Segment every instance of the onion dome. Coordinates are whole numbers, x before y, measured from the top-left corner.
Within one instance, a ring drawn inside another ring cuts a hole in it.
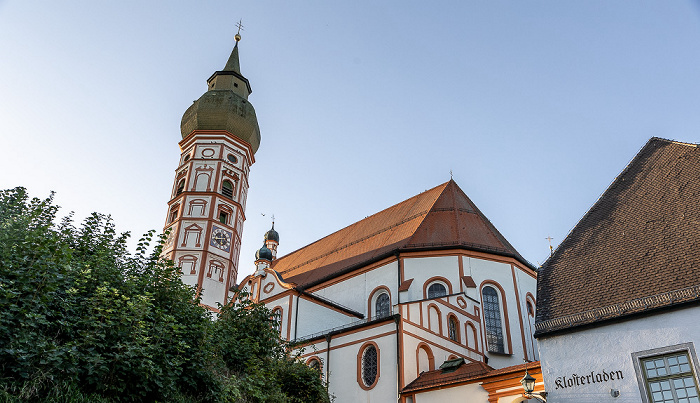
[[[272,251],[269,249],[264,245],[255,253],[256,260],[265,260],[272,261],[273,257]]]
[[[279,236],[278,232],[274,229],[274,223],[273,221],[271,230],[267,231],[264,235],[264,241],[273,241],[279,244]]]
[[[254,154],[259,147],[261,136],[254,108],[247,99],[252,90],[248,81],[240,72],[240,66],[238,52],[238,43],[240,36],[236,35],[236,44],[223,70],[215,72],[208,80],[208,90],[184,112],[181,123],[181,132],[183,139],[196,130],[225,130],[251,146]]]

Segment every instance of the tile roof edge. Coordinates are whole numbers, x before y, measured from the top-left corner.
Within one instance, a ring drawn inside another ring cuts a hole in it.
[[[693,286],[644,297],[634,299],[624,302],[556,318],[535,322],[535,338],[571,331],[575,328],[591,325],[602,325],[611,320],[627,318],[636,315],[649,313],[664,309],[674,308],[678,306],[700,301],[700,284]]]

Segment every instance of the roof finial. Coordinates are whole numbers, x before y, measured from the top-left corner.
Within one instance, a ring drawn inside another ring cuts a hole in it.
[[[450,170],[450,179],[453,180],[453,172],[454,171]]]
[[[553,248],[551,242],[554,239],[550,236],[546,237],[548,238],[544,238],[549,241],[550,255],[550,256],[553,255]]]
[[[235,25],[238,27],[238,31],[236,35],[234,37],[237,44],[241,39],[240,31],[243,30],[242,19]]]

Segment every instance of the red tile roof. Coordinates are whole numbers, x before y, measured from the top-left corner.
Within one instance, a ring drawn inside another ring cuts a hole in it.
[[[474,380],[495,370],[482,362],[471,362],[473,363],[463,364],[454,371],[448,372],[438,369],[421,373],[418,378],[406,385],[401,392],[403,393],[453,384],[466,382],[470,380]]]
[[[287,281],[303,287],[312,285],[330,279],[356,267],[390,256],[399,251],[445,248],[462,248],[513,257],[528,266],[532,267],[508,242],[462,191],[453,180],[442,184],[377,213],[325,237],[309,245],[273,261],[272,268]]]
[[[419,377],[404,387],[401,393],[411,392],[428,389],[466,383],[479,382],[486,382],[499,375],[514,373],[524,376],[525,369],[527,368],[531,371],[540,369],[540,361],[533,362],[495,369],[481,362],[465,363],[458,367],[456,371],[448,372],[438,369],[421,373]]]
[[[650,311],[682,303],[700,300],[700,148],[695,144],[680,143],[652,137],[580,221],[538,272],[538,287],[536,336]]]

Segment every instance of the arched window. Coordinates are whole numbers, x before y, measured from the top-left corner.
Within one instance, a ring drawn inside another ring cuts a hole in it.
[[[315,358],[311,358],[308,362],[308,366],[313,369],[318,371],[321,372],[321,363],[319,359],[314,357]]]
[[[534,316],[534,308],[532,302],[528,300],[526,303],[527,311],[528,315],[530,316]]]
[[[428,298],[436,298],[445,296],[447,293],[446,289],[444,285],[440,283],[435,283],[431,285],[430,285],[428,289]]]
[[[499,299],[499,296],[497,292],[493,287],[485,286],[482,291],[482,298],[486,331],[487,350],[490,352],[505,353],[504,344],[504,338]]]
[[[453,316],[449,316],[448,321],[448,337],[452,340],[456,342],[460,342],[459,331],[459,324],[457,318]]]
[[[224,180],[222,184],[222,194],[227,197],[229,198],[233,198],[233,187],[232,183],[228,180]]]
[[[275,308],[272,312],[273,327],[276,331],[281,332],[282,312],[281,308]]]
[[[178,183],[176,190],[176,195],[177,195],[181,194],[184,190],[185,184],[185,180],[183,177]]]
[[[359,358],[360,369],[359,374],[361,385],[364,389],[370,389],[376,384],[379,373],[379,353],[375,344],[370,342],[362,349]]]
[[[380,318],[388,316],[391,314],[391,303],[389,295],[386,293],[381,293],[377,298],[375,304],[375,314],[377,318]]]

